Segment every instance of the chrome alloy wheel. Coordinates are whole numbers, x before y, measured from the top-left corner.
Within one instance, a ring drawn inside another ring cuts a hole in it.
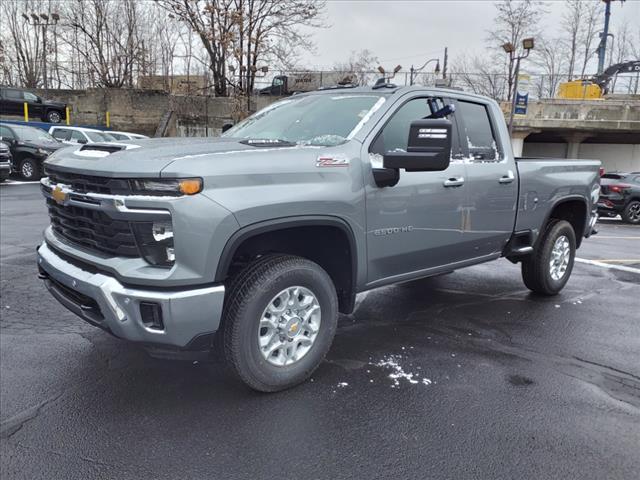
[[[34,173],[33,165],[29,162],[27,161],[22,164],[21,168],[21,172],[22,176],[29,179],[34,176],[35,171]]]
[[[629,213],[628,215],[630,220],[634,222],[640,220],[640,203],[635,203],[629,207]]]
[[[551,278],[556,281],[560,280],[565,275],[571,256],[571,249],[569,241],[566,236],[562,235],[556,239],[551,254],[551,258],[549,264]]]
[[[265,309],[260,320],[258,332],[258,341],[261,354],[271,365],[282,366],[290,365],[298,361],[307,354],[313,345],[318,334],[321,321],[321,310],[318,300],[313,292],[306,288],[299,286],[292,286],[283,290],[273,297]]]

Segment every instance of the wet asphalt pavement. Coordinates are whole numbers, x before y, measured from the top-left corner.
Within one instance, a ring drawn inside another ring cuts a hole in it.
[[[640,274],[578,262],[566,290],[555,298],[533,297],[521,283],[519,268],[503,260],[438,277],[380,289],[359,296],[356,313],[342,317],[333,348],[310,382],[279,394],[257,394],[234,382],[219,363],[174,362],[152,359],[135,346],[116,339],[74,317],[52,299],[36,277],[35,247],[48,220],[37,185],[0,186],[1,229],[0,418],[0,476],[4,479],[260,479],[285,478],[324,479],[527,478],[636,479],[640,470]],[[578,256],[612,265],[640,266],[640,229],[609,220],[601,224],[599,237],[586,241]]]

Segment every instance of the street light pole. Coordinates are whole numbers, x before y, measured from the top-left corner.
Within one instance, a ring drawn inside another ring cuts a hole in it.
[[[509,135],[511,138],[513,131],[513,126],[517,97],[518,79],[521,60],[527,58],[530,52],[534,47],[534,38],[525,38],[522,42],[522,46],[525,51],[524,55],[515,56],[516,63],[514,75],[515,75],[512,94],[511,105],[511,109],[509,119],[509,126],[508,124]],[[516,49],[512,43],[508,42],[501,46],[505,52],[509,54],[511,59],[513,60]]]
[[[420,68],[415,69],[412,64],[410,71],[410,85],[413,85],[414,79],[414,74],[419,72],[425,68],[428,64],[434,61],[438,62],[437,63],[435,70],[436,73],[439,73],[440,69],[439,64],[439,58],[433,58],[424,63]]]
[[[43,85],[45,92],[45,96],[48,89],[47,60],[46,62],[47,48],[47,31],[48,27],[56,25],[60,18],[59,13],[51,13],[51,21],[48,14],[44,13],[37,14],[32,13],[30,18],[25,12],[21,15],[29,24],[35,27],[41,27],[42,31],[42,61],[43,81]]]

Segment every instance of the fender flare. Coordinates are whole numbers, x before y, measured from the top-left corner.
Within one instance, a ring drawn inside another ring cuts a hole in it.
[[[585,207],[586,214],[584,219],[585,225],[585,229],[589,222],[589,213],[588,202],[586,201],[584,196],[576,194],[561,197],[557,199],[553,203],[549,208],[546,214],[543,222],[540,226],[539,232],[542,233],[543,229],[548,223],[551,217],[551,213],[560,205],[567,202],[572,201],[579,201],[583,203]],[[585,231],[581,232],[576,232],[576,237],[577,245],[580,245],[585,235]],[[536,246],[539,243],[540,235],[538,234],[535,242]]]
[[[357,285],[358,252],[354,232],[350,225],[340,217],[319,215],[311,215],[307,216],[300,216],[286,217],[258,222],[243,227],[238,230],[227,240],[217,265],[215,277],[215,282],[223,282],[230,267],[235,252],[242,243],[252,237],[265,233],[290,228],[310,226],[325,226],[338,228],[344,232],[349,244],[351,260],[351,277],[353,296],[355,296]]]

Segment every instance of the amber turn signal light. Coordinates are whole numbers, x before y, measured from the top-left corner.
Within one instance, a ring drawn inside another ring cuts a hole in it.
[[[180,192],[186,195],[193,195],[199,193],[202,189],[202,180],[198,178],[199,179],[184,179],[179,181],[179,186]]]

